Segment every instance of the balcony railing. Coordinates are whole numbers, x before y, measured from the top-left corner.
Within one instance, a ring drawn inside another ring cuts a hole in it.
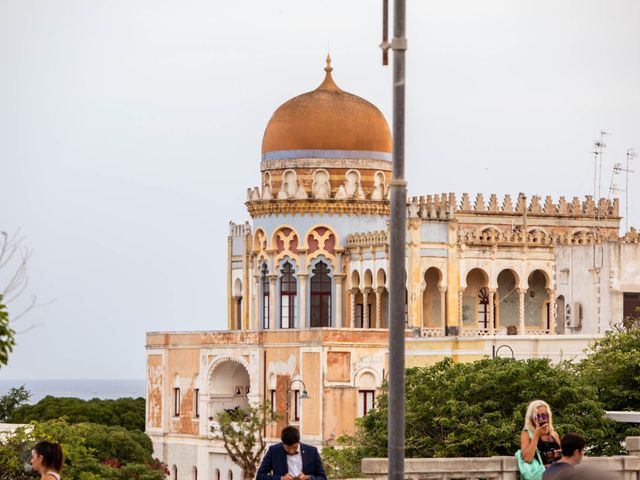
[[[518,335],[517,327],[503,327],[494,329],[492,333],[489,329],[481,328],[462,327],[460,330],[459,336],[464,337],[483,337],[501,335]],[[421,337],[434,338],[445,336],[445,329],[441,327],[424,327],[419,329]],[[529,335],[542,336],[551,334],[550,330],[546,329],[525,329],[525,335]]]

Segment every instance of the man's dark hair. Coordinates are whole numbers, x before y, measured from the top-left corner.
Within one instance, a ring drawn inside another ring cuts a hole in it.
[[[571,457],[574,453],[574,452],[583,450],[586,444],[586,440],[582,435],[575,433],[567,433],[562,437],[561,442],[562,455],[567,457]]]
[[[300,442],[300,434],[298,429],[294,426],[291,425],[284,428],[281,433],[281,440],[285,445],[290,446],[294,445]]]

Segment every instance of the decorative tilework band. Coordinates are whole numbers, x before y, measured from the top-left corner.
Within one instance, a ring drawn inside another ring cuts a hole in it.
[[[307,158],[340,159],[361,159],[382,160],[391,161],[392,157],[391,153],[370,151],[342,150],[287,150],[283,151],[273,151],[262,154],[262,161],[271,160]]]

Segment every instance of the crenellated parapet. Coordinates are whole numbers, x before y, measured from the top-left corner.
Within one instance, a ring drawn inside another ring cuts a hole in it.
[[[473,200],[468,193],[463,193],[459,203],[454,193],[443,194],[414,197],[409,201],[410,216],[415,215],[425,219],[445,219],[457,215],[502,215],[521,216],[525,214],[533,216],[563,217],[601,219],[619,219],[619,200],[602,198],[596,203],[591,195],[587,195],[583,201],[578,197],[574,197],[569,203],[563,195],[555,202],[551,196],[546,196],[543,201],[541,196],[534,195],[529,199],[521,193],[516,199],[508,194],[501,198],[492,193],[487,200],[482,193],[478,193]]]
[[[250,222],[246,221],[247,222],[237,224],[230,220],[229,225],[229,236],[234,237],[243,237],[251,234],[251,226]]]
[[[619,239],[624,243],[630,243],[635,244],[640,243],[640,237],[639,233],[637,229],[633,227],[631,227],[629,231],[625,233],[623,237]]]
[[[408,204],[408,213],[410,218],[437,219],[445,220],[453,217],[456,209],[456,198],[454,193],[444,193],[417,197],[412,197]]]

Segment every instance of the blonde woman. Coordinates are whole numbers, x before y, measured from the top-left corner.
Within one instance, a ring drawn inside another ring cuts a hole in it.
[[[553,429],[552,414],[549,404],[541,400],[535,400],[528,405],[525,420],[524,428],[521,434],[521,455],[523,460],[530,464],[536,456],[536,448],[539,452],[545,467],[561,457],[560,441],[559,434]]]

